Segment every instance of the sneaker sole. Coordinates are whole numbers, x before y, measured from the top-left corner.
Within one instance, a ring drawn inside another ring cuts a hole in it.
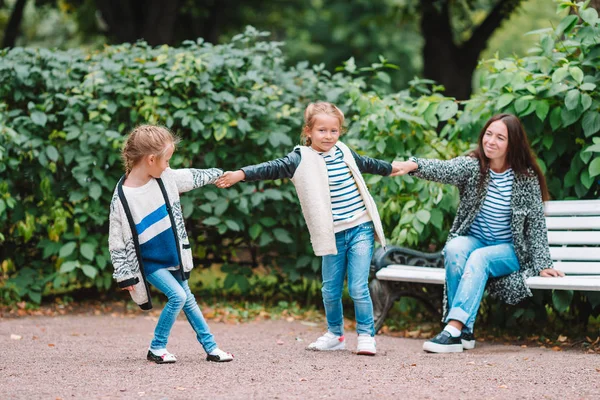
[[[463,352],[463,348],[462,344],[445,345],[429,342],[425,342],[423,345],[423,350],[428,352],[435,353],[454,353]]]
[[[306,350],[315,351],[330,351],[345,350],[345,343],[343,342],[333,347],[325,349],[321,349],[314,347],[307,347]]]
[[[215,362],[229,362],[233,361],[233,358],[223,359],[222,360],[219,356],[213,355],[207,355],[206,361]]]
[[[464,350],[470,350],[475,348],[476,342],[475,340],[462,340],[461,338],[462,345]]]
[[[374,351],[360,350],[362,351],[357,351],[356,355],[357,354],[358,355],[375,356],[376,354],[376,352]]]

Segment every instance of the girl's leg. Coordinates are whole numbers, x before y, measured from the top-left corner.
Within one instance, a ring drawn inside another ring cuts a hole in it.
[[[344,241],[344,232],[340,232],[336,234],[337,255],[331,255],[323,256],[322,261],[322,294],[328,326],[328,330],[336,336],[342,336],[344,332],[343,319],[342,294],[344,280],[346,273],[346,249]]]
[[[471,236],[458,236],[449,241],[443,249],[444,262],[446,275],[446,287],[449,306],[453,303],[456,291],[459,285],[466,264],[469,257],[473,251],[484,246],[479,240]]]
[[[480,248],[472,252],[467,261],[465,268],[450,309],[445,321],[455,320],[463,323],[468,330],[472,333],[474,324],[487,281],[489,277],[499,277],[508,275],[520,269],[519,263],[515,253],[513,244],[509,243],[504,243]]]
[[[218,347],[211,332],[196,301],[195,297],[191,292],[188,281],[180,281],[180,278],[177,279],[186,293],[186,299],[183,310],[190,324],[196,333],[198,341],[203,347],[207,355]]]
[[[168,269],[160,269],[147,276],[147,281],[167,296],[168,300],[160,316],[154,332],[154,337],[150,346],[151,350],[156,350],[165,349],[171,329],[175,322],[179,313],[183,307],[186,300],[186,293],[179,283],[174,277]]]
[[[370,337],[375,335],[374,327],[373,308],[372,302],[368,286],[368,281],[374,244],[374,229],[372,223],[366,223],[343,232],[347,235],[348,250],[347,261],[349,293],[354,303],[355,313],[357,325],[356,328],[358,334],[368,334]]]

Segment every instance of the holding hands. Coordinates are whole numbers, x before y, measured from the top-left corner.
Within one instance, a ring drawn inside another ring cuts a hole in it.
[[[220,188],[227,188],[245,179],[245,174],[241,169],[236,171],[227,171],[220,177],[219,177],[215,183],[216,186]]]
[[[419,167],[418,166],[415,162],[411,161],[393,161],[392,164],[392,173],[388,176],[392,177],[405,175],[406,174],[417,169]]]

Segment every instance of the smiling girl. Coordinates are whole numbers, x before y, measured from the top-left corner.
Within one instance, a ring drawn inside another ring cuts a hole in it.
[[[344,125],[344,116],[341,110],[331,103],[317,102],[309,105],[305,110],[302,137],[306,145],[297,147],[285,157],[234,171],[227,172],[215,183],[219,187],[225,188],[243,180],[248,181],[288,178],[294,183],[309,231],[314,252],[318,256],[322,256],[322,275],[323,279],[322,294],[329,331],[308,346],[308,350],[341,350],[345,348],[342,300],[344,280],[347,274],[349,293],[354,302],[358,337],[357,355],[375,355],[376,349],[374,335],[373,307],[368,287],[368,278],[375,239],[385,246],[385,240],[382,226],[376,205],[367,188],[361,173],[369,173],[387,176],[395,170],[389,162],[358,155],[339,140]]]
[[[487,282],[490,294],[510,304],[515,304],[532,294],[524,280],[531,276],[565,276],[562,272],[554,269],[550,256],[542,201],[548,200],[546,182],[528,142],[523,126],[517,117],[509,114],[499,114],[487,121],[479,136],[477,149],[468,157],[459,157],[447,161],[412,158],[408,161],[397,163],[399,171],[391,176],[402,175],[408,173],[417,177],[457,186],[460,194],[460,203],[443,252],[446,273],[443,321],[447,324],[443,331],[422,346],[425,351],[439,353],[458,352],[475,347],[473,327]]]

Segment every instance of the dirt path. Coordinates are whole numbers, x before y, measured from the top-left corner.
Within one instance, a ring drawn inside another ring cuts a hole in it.
[[[0,397],[4,399],[216,399],[362,399],[369,397],[386,399],[413,398],[560,399],[600,399],[600,356],[573,350],[558,352],[547,349],[480,343],[476,349],[462,354],[432,355],[421,351],[422,340],[377,336],[378,356],[368,357],[354,355],[356,337],[353,331],[346,334],[349,350],[329,353],[308,352],[303,348],[323,332],[324,326],[309,326],[297,321],[267,321],[238,324],[211,323],[211,328],[221,348],[234,353],[237,359],[227,364],[207,363],[190,327],[184,319],[177,320],[168,349],[178,356],[178,363],[170,365],[158,365],[145,361],[145,355],[155,323],[152,316],[86,315],[71,315],[57,317],[35,317],[0,319],[0,345],[3,350],[0,365]]]

